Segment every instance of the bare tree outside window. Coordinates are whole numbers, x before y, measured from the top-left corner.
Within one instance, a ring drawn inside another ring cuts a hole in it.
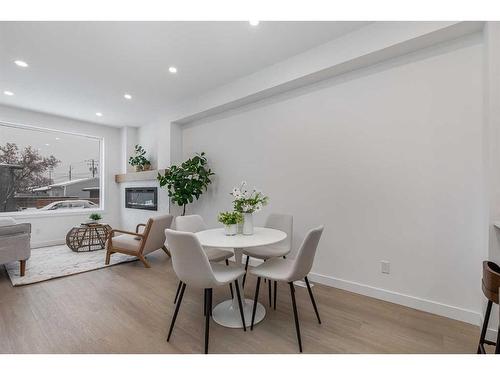
[[[48,211],[54,211],[58,212],[69,209],[98,208],[100,203],[100,139],[90,137],[31,128],[0,124],[0,212],[8,212],[23,211],[27,212]]]
[[[47,171],[55,168],[61,162],[52,155],[47,157],[40,155],[39,151],[34,149],[30,146],[26,146],[21,152],[16,144],[7,142],[5,146],[0,146],[0,169],[2,165],[13,166],[13,167],[2,168],[9,170],[9,176],[2,180],[2,187],[0,191],[0,212],[8,211],[8,202],[12,202],[15,198],[15,193],[20,193],[29,194],[33,188],[50,185],[54,182],[51,178],[46,176]]]

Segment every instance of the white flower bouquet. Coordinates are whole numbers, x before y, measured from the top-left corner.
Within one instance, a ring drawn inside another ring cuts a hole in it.
[[[239,187],[234,188],[231,193],[234,199],[233,202],[235,212],[246,213],[252,213],[259,212],[268,202],[268,197],[264,195],[260,190],[254,188],[250,193],[246,188],[247,182],[243,180]]]

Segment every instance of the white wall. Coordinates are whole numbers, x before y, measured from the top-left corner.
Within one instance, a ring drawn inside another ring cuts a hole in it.
[[[190,210],[200,212],[211,225],[216,225],[217,211],[230,208],[229,190],[243,179],[265,191],[270,197],[270,206],[255,218],[260,225],[268,212],[289,212],[295,216],[295,246],[300,243],[308,229],[323,222],[326,227],[313,270],[318,280],[441,314],[477,323],[481,304],[480,277],[485,232],[482,227],[482,45],[478,35],[385,62],[377,66],[348,74],[329,81],[276,97],[219,117],[185,126],[182,133],[183,157],[191,156],[194,152],[205,151],[217,176],[209,192]],[[380,260],[391,261],[391,275],[380,274]]]
[[[122,154],[121,161],[121,173],[134,172],[134,167],[130,165],[128,161],[130,157],[134,154],[135,150],[135,145],[138,144],[138,138],[139,128],[131,127],[124,127],[120,129],[121,133],[121,150]]]
[[[169,201],[167,193],[164,189],[159,187],[157,180],[153,180],[130,182],[119,184],[120,188],[120,206],[121,228],[127,230],[135,230],[137,224],[142,223],[146,223],[150,217],[162,214],[169,213]],[[170,140],[168,136],[168,125],[164,128],[151,123],[149,126],[144,126],[138,129],[130,130],[123,130],[126,144],[128,148],[125,152],[124,157],[127,162],[136,143],[143,146],[146,151],[146,156],[150,161],[153,169],[163,169],[169,166],[169,159],[165,159],[164,155],[169,152]],[[158,187],[158,211],[141,210],[128,208],[125,207],[125,188],[130,187]],[[132,168],[126,168],[130,171]]]
[[[122,159],[120,129],[103,125],[86,122],[5,106],[0,106],[0,121],[33,126],[100,137],[104,138],[104,167],[103,172],[105,185],[103,198],[104,202],[103,220],[116,228],[120,225],[120,200],[119,187],[114,181],[114,175],[120,173]],[[64,243],[66,234],[72,226],[78,225],[89,217],[87,212],[80,214],[56,214],[48,216],[26,216],[18,217],[19,221],[32,223],[32,246],[34,247],[60,243]]]
[[[485,172],[485,180],[487,184],[487,188],[485,194],[486,205],[489,210],[486,212],[488,225],[484,227],[489,233],[488,253],[484,258],[500,264],[500,229],[496,228],[492,223],[500,221],[500,142],[498,129],[500,129],[500,22],[488,22],[484,31],[485,44],[484,55],[484,96],[485,112],[484,116]],[[498,325],[498,305],[494,305],[491,314],[490,323],[489,340],[496,340],[496,332]],[[483,313],[486,306],[486,298],[483,298]]]
[[[169,118],[179,123],[187,123],[249,103],[281,92],[323,80],[332,76],[375,64],[379,62],[442,42],[481,31],[483,26],[483,22],[453,22],[411,21],[397,22],[393,21],[385,22],[377,21],[319,46],[306,51],[229,83],[194,97],[169,110],[174,117]]]
[[[156,129],[151,125],[149,126],[145,126],[138,129],[136,143],[142,145],[146,152],[146,157],[150,160],[153,169],[158,169],[158,152],[157,141],[158,137],[156,133]]]

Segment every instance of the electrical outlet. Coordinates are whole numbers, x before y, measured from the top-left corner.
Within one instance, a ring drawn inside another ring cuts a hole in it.
[[[381,261],[381,272],[385,274],[390,274],[390,262],[388,261]]]

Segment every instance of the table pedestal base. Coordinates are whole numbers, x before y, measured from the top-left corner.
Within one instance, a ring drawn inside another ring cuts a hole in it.
[[[215,322],[223,326],[231,328],[242,328],[241,316],[237,304],[235,304],[233,300],[227,300],[220,303],[213,308],[212,317]],[[243,302],[243,307],[246,325],[248,328],[251,324],[251,320],[254,301],[250,299],[245,299]],[[257,303],[254,325],[255,325],[264,319],[266,312],[265,308],[261,303]]]

